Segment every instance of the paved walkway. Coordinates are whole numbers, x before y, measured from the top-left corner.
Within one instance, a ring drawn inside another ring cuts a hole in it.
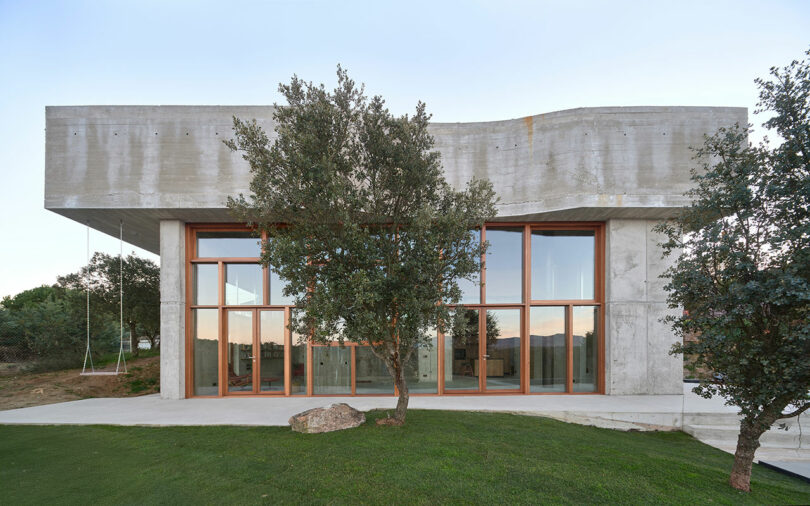
[[[393,409],[396,403],[395,397],[226,398],[171,400],[160,399],[158,395],[127,398],[97,398],[4,411],[0,411],[0,424],[93,424],[166,426],[177,425],[286,425],[290,416],[301,411],[338,402],[345,402],[360,410],[367,410],[376,408]],[[473,396],[411,397],[409,407],[415,409],[433,409],[512,412],[549,416],[560,419],[597,418],[595,425],[611,426],[611,422],[618,424],[615,428],[631,428],[621,424],[637,424],[676,428],[681,426],[683,412],[733,413],[734,409],[723,405],[721,401],[703,399],[691,393],[687,384],[684,395],[595,396],[572,395],[530,396],[519,395],[501,396]]]
[[[810,460],[802,461],[762,461],[761,459],[759,463],[788,475],[789,475],[810,483]]]

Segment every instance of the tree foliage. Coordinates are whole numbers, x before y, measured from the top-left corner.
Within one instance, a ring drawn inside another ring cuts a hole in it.
[[[338,66],[338,86],[333,92],[293,77],[290,83],[279,87],[288,104],[275,110],[276,136],[272,141],[256,122],[234,118],[234,138],[226,145],[242,152],[252,171],[249,197],[229,198],[229,206],[241,220],[254,224],[271,239],[263,245],[262,260],[288,282],[284,294],[296,297],[291,329],[315,342],[344,341],[369,344],[374,354],[385,363],[400,394],[395,420],[403,423],[409,395],[403,368],[416,348],[429,345],[428,330],[448,320],[448,303],[457,303],[461,295],[457,280],[478,274],[483,248],[473,230],[495,215],[494,194],[488,181],[471,180],[462,192],[447,185],[429,128],[425,105],[419,102],[413,115],[393,116],[379,95],[367,100],[363,90]]]
[[[160,295],[159,290],[160,268],[155,262],[131,254],[123,259],[123,319],[133,339],[132,356],[137,356],[138,352],[137,339],[143,335],[149,338],[154,349],[160,329]],[[118,321],[120,311],[121,267],[119,263],[119,257],[97,252],[92,257],[89,265],[82,268],[79,272],[58,278],[58,282],[61,286],[81,291],[90,290],[92,312],[104,312]]]
[[[670,306],[686,308],[684,315],[669,318],[678,335],[698,334],[698,340],[677,345],[673,351],[695,357],[694,365],[714,372],[714,380],[701,382],[694,391],[705,397],[720,395],[739,408],[743,420],[730,484],[745,491],[749,489],[751,464],[760,437],[778,418],[799,414],[810,407],[810,199],[810,64],[806,58],[782,69],[772,68],[770,79],[756,81],[760,90],[758,110],[774,114],[763,126],[776,132],[783,142],[773,149],[766,141],[759,145],[748,144],[749,127],[736,126],[718,131],[696,152],[699,168],[691,172],[695,188],[687,193],[693,203],[675,221],[658,226],[668,239],[663,245],[666,254],[681,252],[673,266],[667,271]]]
[[[12,297],[4,297],[0,309],[0,354],[16,360],[37,361],[48,361],[48,366],[78,365],[86,344],[86,297],[84,293],[58,286],[43,285],[20,293]],[[95,330],[93,337],[94,344],[99,351],[108,351],[117,335],[113,328],[111,319],[102,314],[91,314],[91,325]]]

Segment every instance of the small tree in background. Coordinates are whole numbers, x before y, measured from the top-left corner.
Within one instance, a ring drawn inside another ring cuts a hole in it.
[[[763,126],[775,131],[784,141],[772,150],[766,142],[758,146],[748,145],[748,128],[721,129],[696,152],[701,170],[691,172],[696,187],[687,194],[693,202],[674,222],[657,227],[668,236],[664,253],[681,252],[675,264],[667,271],[670,307],[685,307],[685,315],[669,318],[680,337],[694,332],[699,339],[674,346],[673,352],[694,356],[694,367],[704,367],[713,372],[715,380],[701,382],[693,391],[703,396],[722,395],[730,405],[739,406],[742,418],[730,485],[748,492],[753,459],[761,436],[777,419],[799,415],[810,407],[810,197],[810,65],[806,59],[781,69],[771,68],[771,80],[756,80],[760,90],[759,110],[775,114]]]
[[[31,361],[28,367],[40,370],[56,369],[79,366],[86,344],[86,293],[57,286],[44,285],[18,293],[12,297],[4,297],[0,305],[0,359],[6,358],[10,361]],[[93,333],[95,351],[111,351],[117,344],[118,333],[114,327],[112,319],[108,314],[93,312],[91,316],[91,328],[96,329]]]
[[[132,338],[132,357],[138,357],[138,338],[142,336],[148,337],[153,349],[160,329],[160,297],[159,288],[160,268],[155,262],[131,254],[123,259],[123,318]],[[79,272],[58,278],[58,282],[61,286],[82,291],[90,289],[94,311],[104,312],[118,319],[120,308],[121,270],[118,257],[98,252],[92,256],[89,266],[83,267]]]
[[[393,117],[379,95],[369,100],[339,66],[338,87],[332,92],[294,77],[290,84],[278,87],[288,103],[274,111],[277,137],[272,143],[256,122],[234,118],[235,139],[226,143],[233,150],[243,151],[252,173],[250,197],[229,198],[228,205],[240,219],[267,232],[270,239],[263,245],[262,260],[288,282],[284,294],[296,297],[290,329],[318,344],[330,341],[367,343],[376,357],[384,362],[400,395],[392,423],[404,423],[409,397],[404,371],[409,359],[418,347],[430,345],[429,329],[448,321],[448,304],[457,302],[461,295],[456,279],[472,279],[479,271],[483,247],[471,231],[495,215],[494,194],[488,181],[472,180],[463,191],[455,191],[446,183],[428,126],[429,116],[420,102],[413,116]]]

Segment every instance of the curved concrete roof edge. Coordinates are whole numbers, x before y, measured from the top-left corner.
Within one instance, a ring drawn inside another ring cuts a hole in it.
[[[702,106],[668,105],[659,106],[653,105],[646,105],[642,106],[599,106],[570,108],[551,111],[510,118],[458,122],[450,121],[441,121],[431,122],[431,125],[484,124],[507,122],[529,118],[550,118],[570,116],[585,112],[595,114],[637,113],[690,112],[717,110],[735,110],[747,114],[747,108],[734,106]],[[209,109],[213,111],[229,109],[276,109],[276,105],[248,105],[244,104],[222,105],[140,104],[90,104],[86,105],[45,105],[46,115],[53,118],[66,117],[76,117],[72,114],[63,116],[58,113],[72,109],[80,109],[90,113],[116,109],[120,111],[126,109],[136,109],[175,110],[192,108],[197,109]]]
[[[482,122],[430,124],[449,184],[461,189],[471,178],[490,179],[500,199],[501,218],[510,216],[521,221],[557,219],[572,220],[606,220],[616,218],[652,219],[666,217],[685,205],[683,194],[691,185],[688,169],[694,165],[690,148],[703,144],[703,136],[733,123],[747,123],[747,109],[734,107],[677,106],[581,107],[514,119]],[[254,116],[265,129],[274,129],[271,106],[99,106],[49,106],[46,110],[45,207],[79,222],[99,222],[99,229],[109,233],[102,224],[111,212],[118,212],[140,231],[137,244],[153,250],[161,218],[185,221],[221,221],[223,213],[226,196],[249,192],[250,173],[246,162],[221,142],[228,136],[231,115]]]

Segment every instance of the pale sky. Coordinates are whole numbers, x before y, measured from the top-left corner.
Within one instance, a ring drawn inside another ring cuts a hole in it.
[[[305,79],[333,85],[336,63],[341,63],[355,80],[366,83],[369,93],[383,95],[394,113],[410,112],[418,100],[425,101],[436,122],[500,120],[578,107],[657,105],[735,106],[754,108],[757,93],[752,79],[799,58],[810,45],[810,1],[675,1],[446,2],[256,1],[0,1],[0,297],[56,280],[56,276],[78,270],[85,262],[85,226],[43,209],[44,113],[45,105],[168,104],[191,105],[271,104],[280,99],[276,84],[295,73]],[[91,249],[118,254],[118,241],[93,230]],[[158,258],[127,245],[125,251]]]

